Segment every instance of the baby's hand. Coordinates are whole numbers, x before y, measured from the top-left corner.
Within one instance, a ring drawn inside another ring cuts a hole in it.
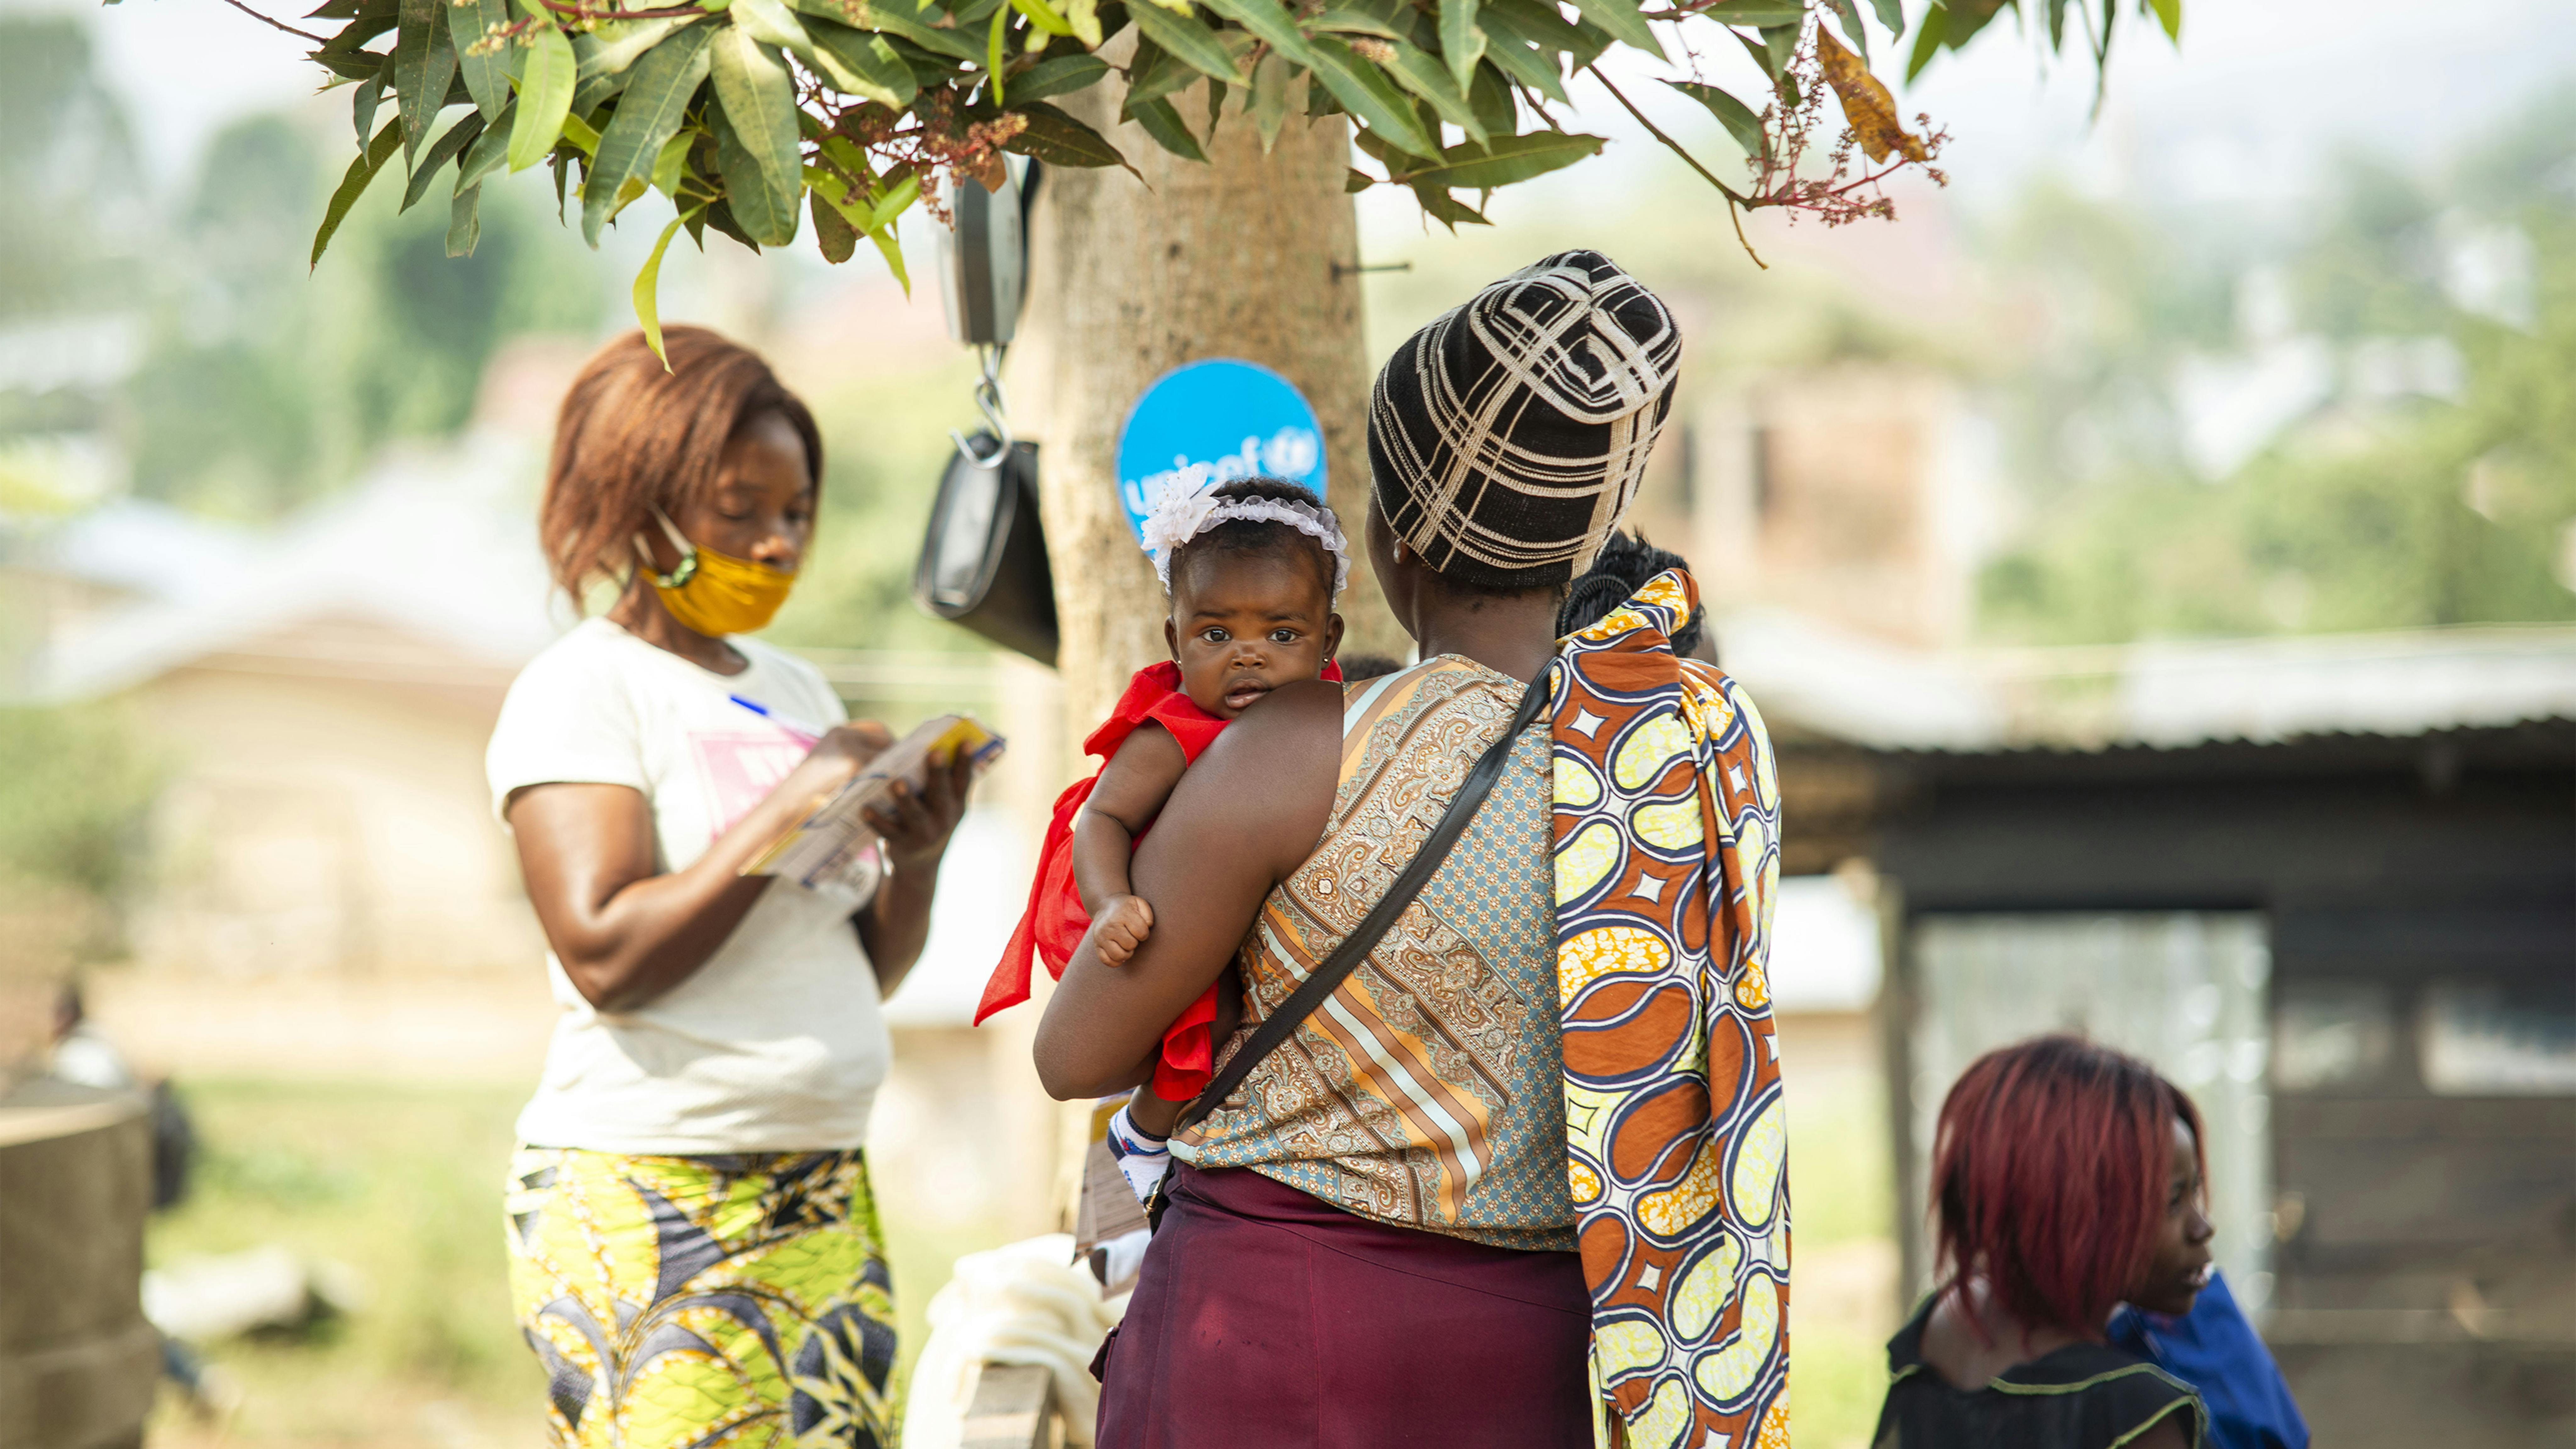
[[[1112,897],[1095,922],[1097,954],[1104,965],[1123,966],[1148,937],[1152,924],[1152,908],[1140,897],[1129,894]]]

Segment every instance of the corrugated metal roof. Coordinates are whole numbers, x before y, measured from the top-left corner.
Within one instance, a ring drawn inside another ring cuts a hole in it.
[[[1749,611],[1720,621],[1721,658],[1772,720],[1875,749],[1972,753],[2025,749],[2180,748],[2215,742],[2267,743],[2320,735],[2410,737],[2438,731],[2576,719],[2576,625],[2486,625],[2377,633],[2141,643],[2114,647],[1927,652],[1867,639],[1802,616]]]

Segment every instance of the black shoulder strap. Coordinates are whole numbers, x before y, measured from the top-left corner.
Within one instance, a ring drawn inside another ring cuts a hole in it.
[[[1533,721],[1547,696],[1552,665],[1531,682],[1504,733],[1478,759],[1435,828],[1380,901],[1274,1013],[1269,1014],[1202,1092],[1181,1111],[1175,1134],[1202,1120],[1238,1089],[1253,1069],[1295,1031],[1366,957],[1442,863],[1497,781],[1521,732]]]

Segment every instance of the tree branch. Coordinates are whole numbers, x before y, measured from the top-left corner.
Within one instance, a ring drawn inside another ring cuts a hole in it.
[[[247,15],[283,32],[308,40],[319,46],[328,44],[327,38],[297,29],[251,8],[241,0],[224,0],[227,4]]]
[[[1695,171],[1735,203],[1742,204],[1746,198],[1705,168],[1673,138],[1661,129],[1632,102],[1594,65],[1585,69],[1660,142],[1682,159]]]

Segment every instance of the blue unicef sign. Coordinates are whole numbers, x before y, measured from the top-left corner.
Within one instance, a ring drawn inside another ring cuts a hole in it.
[[[1301,483],[1321,498],[1325,490],[1326,472],[1319,423],[1304,397],[1283,377],[1264,366],[1222,358],[1188,364],[1160,377],[1139,399],[1122,428],[1117,457],[1118,490],[1132,531],[1141,539],[1144,519],[1163,498],[1213,484],[1255,475]]]

